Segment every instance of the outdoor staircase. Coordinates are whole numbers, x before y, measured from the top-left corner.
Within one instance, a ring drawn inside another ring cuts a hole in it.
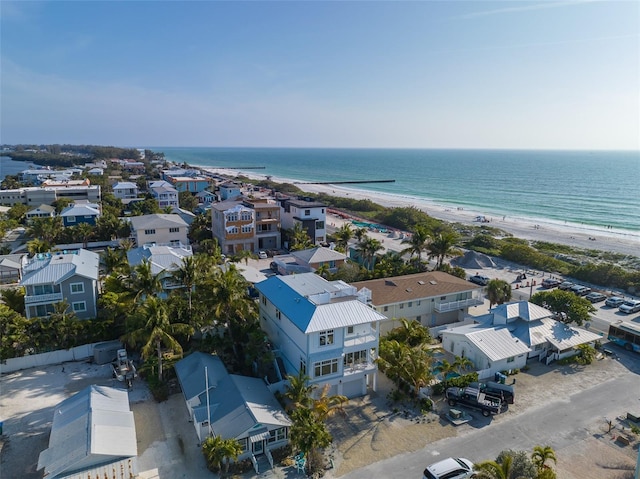
[[[265,473],[272,470],[271,466],[265,454],[261,454],[255,457],[258,465],[258,472],[260,475],[260,477],[268,477],[263,475]]]

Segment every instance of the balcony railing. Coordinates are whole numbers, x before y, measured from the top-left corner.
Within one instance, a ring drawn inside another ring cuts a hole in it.
[[[51,303],[60,302],[64,299],[62,293],[48,293],[50,294],[30,295],[26,295],[24,298],[25,304],[42,303]]]
[[[369,343],[376,343],[376,337],[374,333],[370,333],[368,334],[364,334],[353,336],[346,336],[344,340],[344,348],[350,348],[356,346],[361,346],[365,345]]]
[[[445,302],[435,305],[435,310],[440,313],[452,311],[458,309],[462,309],[483,304],[483,300],[479,298],[471,298],[463,300],[449,302]]]
[[[376,364],[369,362],[360,362],[358,363],[348,364],[344,365],[343,372],[344,376],[348,375],[372,371],[376,369]]]

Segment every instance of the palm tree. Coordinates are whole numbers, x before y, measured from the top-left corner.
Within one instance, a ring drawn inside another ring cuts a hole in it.
[[[537,470],[540,471],[544,469],[548,469],[547,461],[551,461],[555,464],[557,463],[557,459],[555,453],[552,447],[548,446],[535,446],[531,455],[531,459]]]
[[[136,301],[142,298],[152,296],[158,293],[162,290],[162,285],[160,277],[160,273],[154,275],[151,264],[145,257],[141,263],[135,266],[132,275],[132,289],[135,293],[135,297]]]
[[[490,310],[494,304],[502,304],[510,300],[512,294],[511,285],[505,281],[497,279],[493,279],[488,282],[487,287],[487,295],[490,302]]]
[[[440,269],[442,267],[445,257],[458,256],[462,253],[457,249],[455,247],[458,241],[458,235],[452,231],[443,231],[434,236],[428,247],[429,254],[429,258],[437,258],[436,269]]]
[[[432,350],[421,347],[408,348],[407,353],[402,366],[402,375],[404,380],[413,386],[413,395],[417,398],[421,388],[427,386],[433,379],[432,367],[433,359],[433,354]]]
[[[478,464],[475,464],[474,469],[475,470],[477,479],[519,479],[511,477],[513,460],[512,456],[508,455],[503,458],[501,463],[494,461],[485,461]]]
[[[290,241],[291,239],[290,250],[295,251],[307,249],[313,245],[313,241],[312,240],[303,226],[301,222],[296,222],[293,229],[290,232]]]
[[[27,250],[32,257],[39,253],[47,253],[50,249],[50,244],[44,240],[40,238],[34,238],[27,243]]]
[[[236,461],[239,456],[243,453],[242,447],[238,441],[234,438],[224,439],[220,436],[211,436],[206,439],[202,446],[204,455],[208,463],[213,465],[221,471],[223,462],[225,463],[225,472],[227,473],[229,469],[229,465],[231,461]]]
[[[239,262],[243,260],[245,261],[245,265],[249,265],[248,264],[249,259],[257,259],[257,257],[252,251],[248,250],[241,250],[239,251],[233,255],[232,260],[234,262]]]
[[[401,318],[401,326],[395,328],[385,337],[390,340],[396,340],[411,347],[419,346],[430,343],[432,339],[428,329],[419,322],[415,320],[409,320],[405,318]]]
[[[315,274],[316,274],[326,279],[327,279],[330,274],[330,268],[328,263],[323,263],[315,270]]]
[[[24,301],[25,291],[24,287],[20,287],[16,288],[12,288],[4,289],[0,291],[0,296],[4,304],[14,311],[22,315],[26,314],[25,313],[25,305]]]
[[[336,246],[343,249],[346,253],[349,240],[353,237],[354,231],[349,223],[344,223],[341,227],[336,230],[335,234],[334,234],[337,240]]]
[[[374,262],[375,256],[377,252],[383,249],[383,247],[380,241],[376,239],[365,236],[362,241],[358,244],[357,249],[361,256],[363,261],[363,265],[369,270],[373,269]]]
[[[61,217],[55,217],[53,218],[35,218],[30,226],[27,230],[26,234],[33,238],[40,238],[50,245],[55,243],[57,238],[63,232],[63,225]]]
[[[158,379],[162,381],[162,346],[174,350],[179,356],[183,352],[182,347],[178,341],[173,335],[178,334],[182,334],[189,335],[193,333],[193,329],[190,325],[182,323],[171,323],[165,302],[153,296],[148,296],[145,300],[142,308],[142,312],[145,322],[143,326],[124,335],[122,340],[128,342],[132,347],[142,343],[142,349],[141,349],[143,360],[149,357],[156,351],[158,360]]]
[[[200,272],[202,271],[202,267],[201,263],[198,259],[198,257],[191,256],[183,258],[181,263],[177,269],[173,272],[172,277],[174,280],[185,288],[187,293],[189,314],[191,317],[192,305],[192,301],[193,289],[198,281]]]
[[[309,458],[306,464],[307,468],[312,469],[317,454],[315,453],[318,448],[325,448],[331,444],[332,438],[325,425],[314,413],[310,408],[302,407],[294,410],[291,414],[293,424],[290,429],[290,440],[293,447],[301,451]]]
[[[87,223],[80,223],[73,228],[73,233],[75,238],[79,238],[83,244],[83,248],[87,248],[89,239],[93,237],[95,234],[94,226]]]
[[[402,244],[408,244],[410,245],[400,252],[402,254],[410,253],[410,261],[415,255],[417,264],[422,262],[421,254],[428,250],[428,243],[430,236],[427,228],[421,225],[417,225],[411,237],[402,240]]]
[[[354,235],[358,242],[361,242],[367,235],[367,229],[363,227],[360,227],[355,230]]]
[[[320,421],[323,421],[337,413],[345,415],[344,406],[348,401],[348,398],[343,395],[328,395],[330,388],[330,384],[325,384],[322,389],[318,398],[313,400],[312,409],[313,412]]]
[[[105,266],[107,274],[120,270],[126,263],[125,259],[124,250],[121,249],[107,248],[102,255],[102,261]]]
[[[308,407],[311,403],[312,394],[316,387],[315,385],[310,385],[309,382],[310,378],[301,371],[300,370],[297,376],[289,375],[287,377],[288,384],[286,385],[286,389],[284,395],[290,402],[286,409],[291,410],[300,407]]]
[[[402,379],[403,364],[409,348],[407,345],[396,340],[382,340],[379,344],[379,355],[376,361],[381,371],[384,372],[389,379],[395,382],[399,389]]]

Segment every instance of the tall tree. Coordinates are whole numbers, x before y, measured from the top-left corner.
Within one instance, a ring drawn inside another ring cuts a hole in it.
[[[538,471],[549,468],[546,462],[552,462],[555,464],[557,463],[557,459],[553,448],[549,446],[542,446],[536,445],[533,449],[531,456],[532,461]]]
[[[299,371],[298,375],[288,375],[287,378],[288,383],[285,388],[284,397],[288,399],[289,401],[287,408],[290,411],[300,407],[309,407],[311,403],[312,395],[317,386],[309,384],[310,378],[303,371]]]
[[[544,291],[536,293],[530,298],[530,302],[537,305],[542,306],[556,313],[564,313],[566,318],[567,323],[575,322],[576,324],[581,325],[590,319],[590,314],[596,311],[595,307],[587,300],[572,293],[567,291],[557,290],[551,291]]]
[[[190,319],[191,319],[192,307],[192,301],[193,291],[203,271],[203,265],[199,256],[184,257],[181,263],[172,275],[173,279],[185,289],[188,300],[188,306]]]
[[[25,305],[24,301],[25,291],[24,287],[19,287],[15,288],[9,288],[0,290],[0,296],[4,304],[11,309],[21,315],[25,315]]]
[[[487,295],[490,302],[490,310],[495,303],[499,305],[509,301],[512,295],[511,285],[507,282],[503,280],[497,279],[493,279],[488,282],[487,287]]]
[[[455,247],[459,239],[457,234],[452,231],[443,231],[435,234],[428,247],[429,254],[429,258],[436,258],[436,269],[440,269],[446,257],[457,256],[462,253]]]
[[[428,251],[430,235],[426,227],[422,225],[417,225],[414,230],[411,236],[401,241],[404,244],[410,245],[401,252],[403,254],[410,253],[410,261],[415,255],[417,264],[422,263],[422,253]]]
[[[135,299],[137,300],[152,296],[162,291],[162,285],[160,277],[160,273],[153,273],[152,264],[147,259],[143,259],[141,263],[135,266],[132,272],[132,276],[131,281],[132,289],[135,293]]]
[[[306,249],[310,248],[313,244],[312,240],[309,236],[306,230],[300,222],[296,222],[293,229],[289,233],[290,242],[289,249],[292,251],[297,251]]]
[[[375,257],[377,252],[383,249],[381,242],[377,239],[366,236],[358,243],[356,250],[357,249],[363,261],[363,265],[369,270],[373,269],[375,262]]]
[[[337,229],[334,235],[336,238],[336,246],[346,253],[349,240],[353,237],[353,229],[349,223],[343,223],[343,225]]]
[[[193,329],[190,325],[183,323],[171,323],[165,302],[153,296],[148,296],[145,300],[142,309],[142,313],[144,320],[143,326],[125,334],[122,339],[132,346],[142,345],[141,353],[144,359],[149,357],[155,352],[157,353],[158,365],[158,379],[162,381],[162,346],[174,350],[178,355],[182,355],[183,349],[179,342],[174,336],[178,334],[189,335],[193,333]]]
[[[320,421],[323,421],[338,413],[345,415],[344,407],[348,401],[347,397],[343,395],[329,395],[330,385],[326,383],[321,390],[318,398],[313,399],[312,406],[312,411]]]
[[[306,454],[307,460],[306,467],[310,469],[314,469],[314,464],[318,455],[317,450],[321,448],[325,448],[331,444],[332,438],[325,425],[314,413],[311,409],[303,407],[294,410],[291,414],[293,424],[290,429],[290,441],[294,448],[299,450]]]
[[[222,472],[222,465],[225,464],[225,472],[228,472],[230,462],[236,460],[243,452],[242,447],[238,441],[234,438],[228,439],[224,439],[220,436],[214,436],[207,437],[202,446],[202,450],[208,464],[210,464]]]
[[[87,223],[81,223],[73,227],[73,233],[74,237],[80,240],[83,244],[83,248],[87,248],[89,239],[95,236],[95,227]]]
[[[45,253],[49,251],[51,247],[49,243],[42,239],[38,238],[35,238],[27,242],[27,250],[32,257],[39,253]]]

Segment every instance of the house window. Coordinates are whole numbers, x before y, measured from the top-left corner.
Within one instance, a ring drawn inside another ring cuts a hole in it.
[[[419,316],[416,316],[416,320],[417,322],[421,323],[421,315],[417,315]]]
[[[71,223],[76,222],[76,217],[74,216],[67,216],[67,222]]]
[[[286,439],[286,428],[283,427],[269,432],[270,436],[268,440],[269,443],[278,442],[283,440]]]
[[[334,343],[334,330],[325,330],[327,331],[323,331],[319,332],[319,342],[320,346],[331,345]]]
[[[400,309],[404,309],[404,303],[400,303],[399,307]]]
[[[267,303],[266,296],[263,295],[261,299],[263,305],[266,305]]]
[[[171,227],[173,228],[169,228],[169,232],[172,233],[179,233],[180,229],[179,227]]]
[[[310,215],[310,211],[311,210],[308,209],[304,210],[304,214],[305,216],[309,216]]]
[[[239,439],[238,442],[239,442],[242,449],[242,451],[247,451],[248,445],[248,438],[242,438],[244,439]]]
[[[251,233],[252,229],[252,226],[250,225],[245,225],[241,227],[242,234],[243,233]]]
[[[388,306],[384,306],[384,312],[387,312],[388,310]]]
[[[508,358],[506,362],[509,363],[513,362],[515,361],[515,357],[511,357],[509,358]]]
[[[364,350],[354,352],[345,354],[343,364],[346,366],[352,366],[358,364],[367,363],[367,352],[368,351]]]
[[[347,329],[347,335],[353,335],[354,333],[354,326],[348,326]]]
[[[277,308],[276,310],[276,316],[278,320],[281,320],[281,313]]]
[[[316,229],[324,229],[325,227],[325,222],[323,221],[316,221]]]
[[[84,284],[82,283],[73,283],[71,284],[70,285],[70,289],[72,294],[84,293]]]
[[[321,210],[322,215],[323,214],[325,214],[325,210],[323,207]]]
[[[236,226],[234,226],[228,229],[228,233],[233,234],[237,234],[239,230],[238,229]]]
[[[232,222],[237,222],[238,220],[238,215],[236,214],[229,214],[227,217],[227,221]]]
[[[318,377],[325,376],[337,373],[338,369],[338,359],[337,358],[314,363],[314,377]]]
[[[419,299],[416,303],[417,306],[420,306],[421,302]]]
[[[243,212],[241,215],[241,220],[244,221],[250,221],[252,220],[252,216],[251,212]]]
[[[411,308],[413,303],[411,301],[409,302],[408,303],[408,307]]]
[[[86,302],[82,301],[83,302],[78,302],[72,303],[72,308],[74,312],[85,312],[86,310]]]
[[[448,298],[446,296],[442,296],[441,298],[440,296],[440,300],[445,300]]]
[[[299,369],[301,374],[306,374],[306,361],[304,358],[300,358],[300,365]]]
[[[147,235],[152,235],[156,234],[156,233],[155,229],[146,229],[148,230],[144,230],[144,234]]]

